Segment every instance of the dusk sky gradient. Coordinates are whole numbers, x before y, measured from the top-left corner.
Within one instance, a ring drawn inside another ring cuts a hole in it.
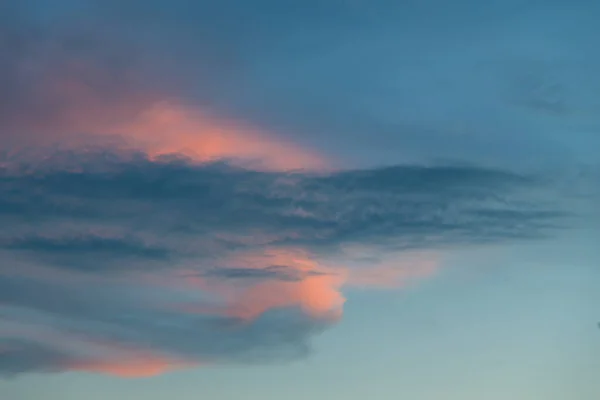
[[[600,398],[600,245],[600,5],[592,0],[405,0],[144,0],[0,0],[0,400],[235,399],[596,400]]]

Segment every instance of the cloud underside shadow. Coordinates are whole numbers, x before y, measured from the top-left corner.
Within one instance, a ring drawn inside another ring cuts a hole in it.
[[[58,153],[39,163],[5,161],[0,172],[0,259],[0,372],[7,375],[29,372],[78,370],[128,376],[147,376],[178,368],[225,363],[283,362],[309,353],[311,336],[340,320],[344,298],[341,291],[345,285],[387,285],[392,278],[400,281],[429,275],[435,267],[418,260],[380,265],[385,254],[431,253],[439,248],[542,238],[561,226],[567,214],[543,202],[536,190],[541,186],[535,179],[501,171],[467,167],[398,166],[367,170],[350,170],[328,173],[254,171],[223,163],[195,163],[183,158],[155,159],[144,153],[104,149]]]

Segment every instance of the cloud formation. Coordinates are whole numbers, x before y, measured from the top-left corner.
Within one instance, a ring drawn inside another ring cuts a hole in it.
[[[128,376],[152,375],[170,369],[209,364],[287,361],[308,353],[311,336],[335,323],[342,316],[343,286],[392,286],[433,274],[437,266],[430,260],[379,260],[372,255],[390,252],[430,252],[445,246],[491,243],[540,237],[551,232],[564,215],[534,197],[537,180],[506,172],[469,167],[404,166],[323,173],[260,171],[222,163],[200,163],[183,158],[156,159],[145,153],[102,148],[56,153],[36,164],[6,160],[0,175],[0,220],[5,228],[0,236],[0,336],[3,344],[0,361],[4,375],[32,371],[82,370]]]
[[[529,153],[526,144],[545,156],[562,146],[537,140],[529,121],[553,125],[564,117],[579,125],[589,109],[581,96],[568,97],[565,88],[583,86],[564,77],[576,67],[557,73],[545,53],[529,64],[529,50],[514,52],[509,39],[516,5],[499,6],[488,50],[468,40],[491,15],[478,15],[480,2],[463,1],[468,13],[455,2],[443,9],[464,23],[465,30],[446,36],[444,22],[417,3],[405,9],[396,1],[363,2],[310,0],[299,6],[279,1],[83,1],[76,6],[64,1],[28,0],[0,4],[0,198],[0,374],[8,376],[28,372],[84,371],[130,377],[149,376],[180,368],[227,363],[285,362],[308,354],[312,337],[341,320],[346,288],[395,288],[435,274],[440,265],[439,249],[542,238],[565,225],[569,215],[544,178],[481,166],[420,162],[448,154],[471,161],[497,152],[510,155],[509,164]],[[373,150],[381,167],[359,167],[352,162]],[[442,33],[444,40],[435,43],[424,31]],[[527,29],[517,23],[514,36],[526,36]],[[500,70],[508,56],[516,71]]]

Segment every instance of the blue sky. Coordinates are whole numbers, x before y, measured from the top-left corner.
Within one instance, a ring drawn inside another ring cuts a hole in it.
[[[303,2],[265,0],[183,1],[10,0],[0,4],[0,225],[0,330],[0,397],[12,400],[136,398],[154,400],[204,397],[212,399],[349,399],[597,399],[600,392],[594,378],[600,362],[600,333],[597,314],[600,252],[596,248],[599,234],[600,58],[595,50],[600,7],[591,1],[473,1],[308,0]]]

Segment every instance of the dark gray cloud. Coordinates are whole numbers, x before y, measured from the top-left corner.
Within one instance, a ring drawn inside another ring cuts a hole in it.
[[[150,247],[131,239],[123,238],[122,239],[97,237],[92,235],[82,235],[84,236],[59,238],[35,237],[31,237],[17,238],[1,246],[7,249],[51,254],[56,253],[72,253],[85,256],[103,253],[108,253],[118,257],[138,256],[143,258],[156,259],[165,259],[168,253],[167,251],[163,249]]]
[[[60,370],[61,361],[64,362],[68,356],[55,351],[52,349],[46,348],[34,342],[14,340],[3,340],[3,351],[0,360],[0,369],[4,375],[10,376],[34,370],[52,372]]]
[[[262,280],[275,279],[285,281],[299,281],[306,278],[307,276],[322,275],[322,272],[314,271],[300,271],[292,267],[281,265],[274,265],[259,269],[237,268],[217,268],[206,271],[203,276],[207,277],[231,279],[253,279]]]
[[[390,242],[400,246],[419,246],[427,240],[427,245],[479,241],[515,239],[538,235],[558,221],[561,213],[550,208],[549,200],[530,196],[537,184],[534,179],[507,172],[472,167],[400,166],[317,175],[297,173],[273,173],[245,170],[219,163],[199,165],[188,164],[184,160],[172,162],[152,162],[146,159],[125,158],[121,161],[104,162],[105,153],[86,155],[80,171],[53,169],[3,174],[0,184],[5,219],[17,219],[21,226],[46,220],[90,221],[118,224],[136,230],[152,229],[163,234],[201,237],[207,235],[240,236],[256,230],[270,236],[268,244],[334,248],[342,242]],[[104,250],[118,254],[133,253],[149,257],[166,256],[165,250],[148,248],[127,239],[91,238],[84,235],[71,239],[35,239],[11,238],[5,246],[43,252],[68,250],[87,253]]]
[[[28,255],[62,267],[68,267],[83,270],[87,268],[107,271],[111,268],[118,268],[125,263],[131,268],[135,262],[145,262],[146,268],[150,262],[167,262],[170,254],[169,249],[146,244],[134,238],[128,237],[105,237],[88,234],[81,234],[73,236],[47,237],[34,235],[9,239],[4,243],[0,242],[0,248],[21,252]]]

